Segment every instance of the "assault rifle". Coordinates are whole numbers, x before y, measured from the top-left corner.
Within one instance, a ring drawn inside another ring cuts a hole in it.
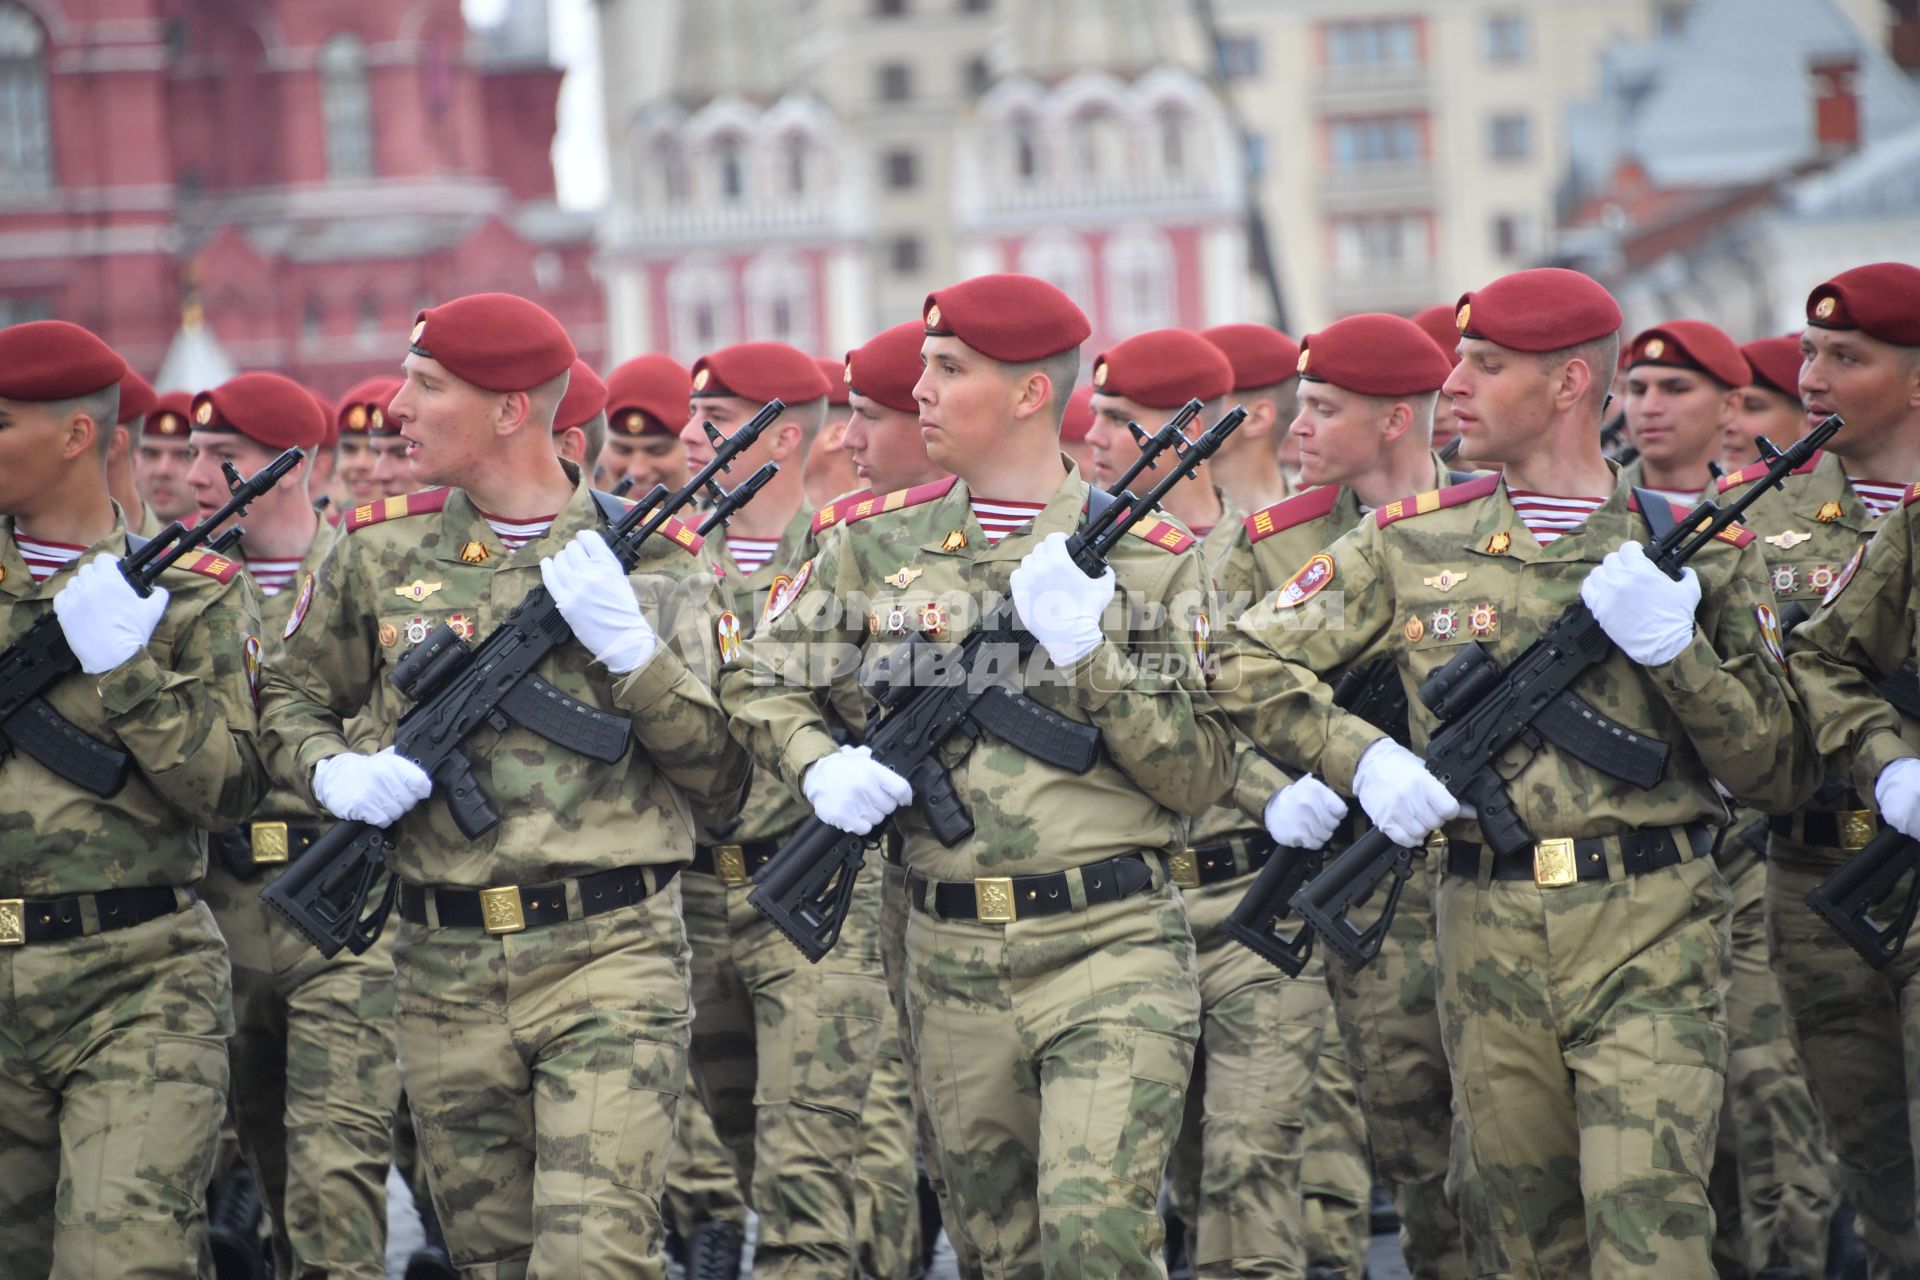
[[[1083,774],[1097,761],[1101,731],[1057,713],[992,679],[1010,654],[1026,655],[1037,642],[1011,618],[1011,602],[1004,603],[957,647],[917,633],[870,665],[862,680],[879,704],[881,719],[865,741],[874,759],[910,781],[916,805],[935,837],[951,848],[975,829],[937,752],[952,735],[991,733],[1043,762]],[[814,963],[836,944],[868,846],[879,838],[846,833],[810,815],[758,874],[748,900]],[[1169,491],[1214,452],[1247,415],[1237,406],[1189,445],[1172,423],[1142,441],[1142,458],[1115,487],[1120,489],[1170,450],[1177,459],[1145,495],[1097,496],[1083,525],[1066,543],[1074,563],[1091,578],[1103,573],[1113,548]]]
[[[1543,738],[1608,775],[1647,789],[1663,774],[1670,747],[1609,720],[1571,690],[1572,684],[1611,653],[1614,645],[1583,602],[1575,601],[1528,649],[1504,669],[1484,646],[1474,641],[1422,683],[1418,695],[1442,723],[1429,740],[1425,766],[1454,796],[1474,807],[1483,836],[1497,856],[1510,855],[1535,844],[1492,764],[1515,741],[1537,750]],[[1353,844],[1295,894],[1290,903],[1352,969],[1360,969],[1377,954],[1417,854],[1375,829]],[[1705,500],[1676,522],[1663,498],[1640,491],[1638,503],[1656,537],[1647,555],[1662,571],[1677,579],[1688,560],[1720,532],[1740,519],[1750,505],[1813,455],[1844,424],[1832,415],[1784,452],[1762,438],[1757,443],[1770,469],[1726,508]],[[1346,916],[1391,878],[1377,918],[1363,930],[1355,927]]]
[[[392,746],[430,775],[463,835],[477,839],[501,820],[479,786],[460,744],[483,725],[502,732],[512,722],[587,758],[615,764],[625,756],[631,739],[631,721],[569,698],[537,674],[538,664],[574,635],[548,591],[542,586],[533,588],[498,627],[473,646],[443,622],[394,666],[388,679],[415,704],[400,718]],[[298,857],[260,896],[323,954],[331,958],[343,945],[360,955],[377,940],[397,894],[397,881],[389,874],[379,903],[365,911],[392,844],[388,829],[343,819]],[[706,426],[715,457],[683,487],[669,494],[659,485],[612,522],[603,536],[628,572],[639,563],[644,545],[786,409],[775,398],[729,438]]]
[[[54,612],[43,613],[0,657],[0,765],[15,747],[69,782],[102,797],[113,796],[124,784],[132,761],[128,753],[96,740],[59,714],[45,699],[46,691],[80,668]],[[140,542],[130,537],[131,551],[118,562],[122,573],[141,598],[149,597],[162,572],[189,553],[205,545],[212,554],[226,554],[243,535],[238,525],[215,537],[214,531],[225,521],[241,514],[305,457],[302,450],[291,447],[253,476],[243,479],[230,463],[221,464],[231,494],[225,506],[189,529],[175,520],[153,539]]]

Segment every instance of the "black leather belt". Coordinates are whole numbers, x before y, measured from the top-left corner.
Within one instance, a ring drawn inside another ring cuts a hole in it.
[[[87,928],[83,908],[90,899],[96,909],[98,933],[129,928],[187,908],[198,898],[193,890],[162,886],[113,889],[92,894],[43,899],[0,899],[0,947],[70,939],[92,932]]]
[[[1265,832],[1236,835],[1218,843],[1183,849],[1169,857],[1168,878],[1182,889],[1194,889],[1237,878],[1258,871],[1270,860],[1277,845]]]
[[[232,874],[241,879],[253,879],[263,868],[282,866],[301,854],[326,833],[326,826],[275,821],[256,821],[210,836],[210,850]]]
[[[1070,876],[1077,874],[1082,881],[1085,905],[1091,906],[1132,896],[1153,887],[1153,870],[1146,854],[1130,853],[1083,866],[1073,871],[1014,877],[986,877],[967,882],[936,881],[910,869],[907,874],[908,897],[916,908],[949,920],[975,920],[985,923],[1009,923],[1019,919],[1051,915],[1078,909],[1072,901]]]
[[[1810,847],[1853,851],[1864,848],[1879,831],[1878,815],[1871,809],[1843,809],[1829,810],[1809,809],[1794,814],[1770,816],[1767,825],[1772,832]]]
[[[697,846],[687,869],[691,872],[714,877],[730,887],[748,883],[753,875],[768,863],[785,841],[776,839],[758,841]]]
[[[669,885],[684,864],[675,864],[627,867],[560,882],[526,886],[502,886],[478,890],[402,884],[400,895],[401,919],[414,924],[429,925],[428,901],[431,896],[439,927],[479,928],[496,936],[571,920],[567,891],[569,884],[577,884],[583,919],[639,902]]]
[[[1608,877],[1606,853],[1609,847],[1617,848],[1625,875],[1639,875],[1703,855],[1711,846],[1712,832],[1705,823],[1691,823],[1682,828],[1689,849],[1683,852],[1675,840],[1672,828],[1652,828],[1596,838],[1541,840],[1508,856],[1494,858],[1493,878],[1497,880],[1532,880],[1544,887],[1556,887],[1580,881],[1605,881]],[[1471,879],[1479,877],[1481,845],[1475,842],[1449,841],[1446,864],[1449,874]]]

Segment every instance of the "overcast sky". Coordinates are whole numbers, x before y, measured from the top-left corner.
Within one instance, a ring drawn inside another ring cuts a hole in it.
[[[608,180],[603,128],[600,118],[599,64],[597,54],[597,22],[590,0],[548,0],[551,53],[556,63],[567,70],[559,102],[559,128],[553,152],[560,203],[571,208],[594,209],[605,202]],[[506,8],[507,0],[461,0],[470,26],[491,25]]]

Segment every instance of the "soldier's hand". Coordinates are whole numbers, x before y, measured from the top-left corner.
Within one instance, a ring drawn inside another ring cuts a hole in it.
[[[1608,555],[1582,582],[1581,597],[1607,635],[1630,659],[1644,666],[1656,666],[1675,659],[1692,640],[1701,592],[1699,579],[1691,568],[1684,569],[1679,580],[1672,579],[1653,564],[1638,541],[1626,541]]]
[[[543,581],[578,640],[613,673],[625,675],[645,664],[658,649],[658,637],[644,616],[620,562],[597,532],[584,529],[557,554],[540,561]]]
[[[912,787],[905,778],[872,758],[870,747],[842,746],[839,751],[812,764],[803,777],[803,790],[817,817],[828,825],[853,834],[866,835],[898,807],[912,802]]]
[[[1054,532],[1027,554],[1010,577],[1010,585],[1019,619],[1047,651],[1055,666],[1069,667],[1094,650],[1103,638],[1099,619],[1115,593],[1115,573],[1109,566],[1099,578],[1089,578],[1072,560],[1066,549],[1066,535]]]
[[[1883,821],[1911,839],[1920,839],[1920,759],[1909,757],[1893,761],[1882,769],[1875,782],[1875,798]]]
[[[1381,738],[1364,752],[1354,772],[1354,794],[1373,824],[1398,845],[1417,848],[1439,825],[1460,815],[1459,801],[1425,768],[1424,760],[1389,738]]]
[[[54,598],[54,609],[63,634],[85,674],[100,675],[121,665],[144,649],[168,604],[169,592],[156,586],[148,597],[141,598],[120,570],[118,558],[100,556],[82,565]]]
[[[391,825],[431,793],[431,778],[413,761],[389,747],[370,756],[346,752],[321,760],[314,771],[314,792],[321,805],[335,816],[383,827]]]
[[[1329,843],[1349,806],[1338,794],[1309,773],[1276,792],[1264,807],[1264,822],[1269,835],[1282,847],[1302,849],[1318,849]]]

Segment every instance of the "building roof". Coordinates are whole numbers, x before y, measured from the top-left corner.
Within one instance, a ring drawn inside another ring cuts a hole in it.
[[[1791,209],[1798,218],[1879,216],[1920,211],[1920,124],[1887,139],[1800,185],[1792,194]]]

